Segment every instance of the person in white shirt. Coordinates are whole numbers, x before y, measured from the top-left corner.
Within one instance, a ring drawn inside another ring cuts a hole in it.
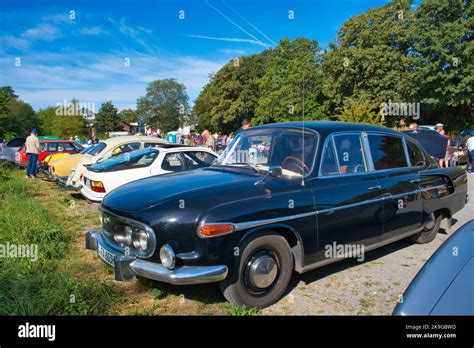
[[[35,178],[37,173],[37,163],[38,157],[40,150],[40,145],[39,140],[37,134],[37,129],[33,128],[30,135],[26,139],[25,144],[26,150],[26,154],[28,157],[28,162],[26,172],[26,178]]]
[[[469,161],[469,163],[467,167],[467,171],[470,173],[474,171],[474,136],[471,136],[467,141],[466,146],[467,146]]]

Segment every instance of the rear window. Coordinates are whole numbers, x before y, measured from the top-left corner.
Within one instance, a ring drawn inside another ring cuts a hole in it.
[[[103,150],[106,148],[106,144],[102,142],[100,142],[93,147],[90,152],[87,152],[88,155],[94,156],[98,154]]]
[[[425,163],[424,155],[417,145],[409,141],[407,141],[407,147],[408,153],[412,167],[416,167],[423,166]]]
[[[112,171],[145,167],[151,165],[159,153],[159,151],[155,149],[143,149],[125,153],[124,153],[96,163],[89,167],[90,170],[95,171]]]
[[[25,143],[25,139],[23,138],[16,138],[11,140],[5,145],[8,147],[20,147]]]
[[[375,134],[369,134],[368,136],[369,144],[375,170],[379,170],[399,168],[407,167],[408,165],[404,149],[402,138],[394,136]]]

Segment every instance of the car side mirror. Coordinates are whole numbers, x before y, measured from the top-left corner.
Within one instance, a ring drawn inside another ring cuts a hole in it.
[[[271,166],[268,171],[268,175],[272,177],[279,177],[283,174],[281,166]]]

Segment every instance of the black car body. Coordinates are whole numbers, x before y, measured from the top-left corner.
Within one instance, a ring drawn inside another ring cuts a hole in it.
[[[179,173],[144,179],[122,186],[106,196],[101,206],[103,225],[102,230],[87,232],[85,247],[96,250],[104,260],[114,267],[116,280],[130,280],[138,276],[176,284],[190,284],[220,281],[226,299],[238,305],[264,307],[276,302],[285,292],[293,271],[301,273],[347,257],[408,237],[420,243],[425,243],[434,239],[442,220],[449,221],[452,215],[463,208],[467,200],[467,177],[463,170],[456,168],[437,169],[436,164],[417,142],[408,136],[390,129],[368,125],[335,122],[277,123],[241,131],[211,167],[187,173]]]
[[[438,249],[430,258],[412,281],[394,310],[393,315],[474,315],[474,220],[470,220],[461,227],[441,245]]]

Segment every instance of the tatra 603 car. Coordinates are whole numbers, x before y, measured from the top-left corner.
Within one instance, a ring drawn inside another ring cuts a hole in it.
[[[101,202],[105,195],[118,187],[127,183],[152,176],[160,175],[170,173],[187,171],[210,166],[217,156],[212,150],[202,147],[187,147],[180,145],[168,144],[160,144],[159,147],[142,149],[119,155],[97,163],[87,166],[83,175],[81,193],[86,199],[95,202]]]
[[[410,136],[383,127],[335,122],[306,122],[263,125],[241,131],[212,165],[207,168],[143,179],[121,186],[107,195],[101,204],[102,226],[101,231],[89,231],[86,235],[86,247],[97,251],[99,257],[115,268],[115,280],[131,280],[137,276],[174,284],[190,284],[219,282],[224,295],[231,303],[253,307],[266,307],[277,301],[284,295],[294,271],[302,273],[347,257],[362,259],[360,254],[403,238],[409,238],[418,243],[428,243],[434,239],[440,227],[465,206],[467,199],[467,176],[460,168],[437,168],[436,162]]]

